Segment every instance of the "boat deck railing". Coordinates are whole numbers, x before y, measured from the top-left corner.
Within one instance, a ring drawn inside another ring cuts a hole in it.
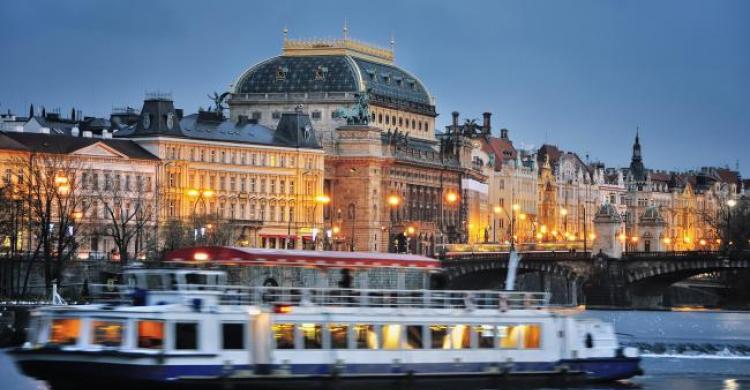
[[[538,292],[500,291],[484,290],[421,290],[321,288],[285,287],[252,287],[232,285],[186,285],[182,284],[171,290],[149,290],[154,293],[194,296],[203,293],[217,297],[219,303],[225,305],[253,305],[264,306],[277,305],[310,306],[363,307],[423,308],[496,309],[500,310],[515,309],[539,309],[549,306],[550,293]],[[102,301],[124,303],[131,300],[135,290],[127,286],[117,286],[114,290],[110,284],[109,290],[97,295],[95,301]]]

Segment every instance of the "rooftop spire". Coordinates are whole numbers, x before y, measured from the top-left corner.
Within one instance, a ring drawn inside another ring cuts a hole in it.
[[[639,140],[639,127],[637,126],[636,136],[635,138],[635,142],[633,146],[633,151],[632,160],[635,161],[641,161],[642,158],[641,153],[641,148]]]
[[[395,50],[395,37],[393,32],[391,32],[390,44],[390,48],[393,53]]]
[[[288,40],[288,29],[286,25],[285,25],[283,29],[283,38],[285,42]]]
[[[346,40],[348,39],[348,27],[347,18],[345,17],[343,28],[343,39]]]

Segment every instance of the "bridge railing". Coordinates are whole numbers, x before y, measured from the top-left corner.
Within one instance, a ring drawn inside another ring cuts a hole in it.
[[[667,259],[671,258],[675,259],[698,258],[716,258],[723,254],[722,252],[718,251],[663,251],[659,252],[624,252],[622,256],[622,260],[631,260],[654,259],[656,258],[661,259]]]
[[[524,261],[559,260],[585,260],[591,258],[591,252],[575,251],[536,251],[534,252],[520,252],[521,260]],[[509,255],[508,252],[483,252],[481,253],[448,253],[442,260],[447,262],[454,261],[477,260],[475,261],[500,260],[507,260]]]

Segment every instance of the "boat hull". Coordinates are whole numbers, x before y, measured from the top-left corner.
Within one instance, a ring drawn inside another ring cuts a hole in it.
[[[66,360],[56,356],[20,352],[14,353],[18,366],[26,375],[50,382],[53,389],[91,388],[100,385],[110,389],[139,387],[146,388],[217,388],[297,389],[310,387],[353,389],[379,389],[390,386],[405,388],[453,389],[460,385],[462,390],[505,387],[506,386],[548,386],[581,384],[591,382],[625,379],[641,374],[638,358],[619,357],[615,358],[567,360],[550,363],[530,363],[518,362],[511,364],[489,363],[444,363],[389,365],[367,364],[351,364],[336,366],[314,364],[258,366],[238,365],[197,365],[163,364],[155,357],[151,361],[140,359],[138,363],[122,361],[116,363],[88,359],[84,361]]]

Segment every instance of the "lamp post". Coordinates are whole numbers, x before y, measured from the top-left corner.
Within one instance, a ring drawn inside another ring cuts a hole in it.
[[[315,200],[315,204],[313,210],[313,230],[316,225],[316,212],[318,204],[324,206],[330,203],[331,200],[329,196],[324,194],[322,195],[316,196]],[[313,242],[314,250],[318,250],[318,244],[317,246],[318,238],[317,240],[318,235],[316,232]],[[323,222],[323,227],[322,231],[326,230],[325,229],[325,222]]]
[[[727,214],[727,231],[725,239],[727,247],[727,251],[728,249],[729,251],[732,240],[731,239],[731,215],[732,209],[736,206],[737,202],[735,199],[730,199],[725,203],[728,207]]]
[[[397,208],[401,203],[401,199],[398,195],[394,194],[387,197],[387,203],[390,208],[389,211],[389,222],[387,235],[387,252],[391,252],[391,245],[392,241],[391,239],[393,219],[394,219],[393,210]]]
[[[194,199],[194,202],[192,210],[192,217],[194,229],[194,240],[198,241],[197,240],[198,234],[198,229],[196,215],[197,204],[200,202],[204,202],[205,207],[205,200],[210,198],[214,196],[214,191],[210,190],[204,190],[190,189],[185,192],[187,193],[188,197]]]
[[[457,193],[456,193],[451,190],[450,190],[445,194],[444,199],[445,197],[445,202],[452,206],[454,204],[458,201],[459,197]],[[444,218],[444,215],[441,215],[441,225],[445,224],[442,222]],[[449,240],[450,242],[450,237]]]

